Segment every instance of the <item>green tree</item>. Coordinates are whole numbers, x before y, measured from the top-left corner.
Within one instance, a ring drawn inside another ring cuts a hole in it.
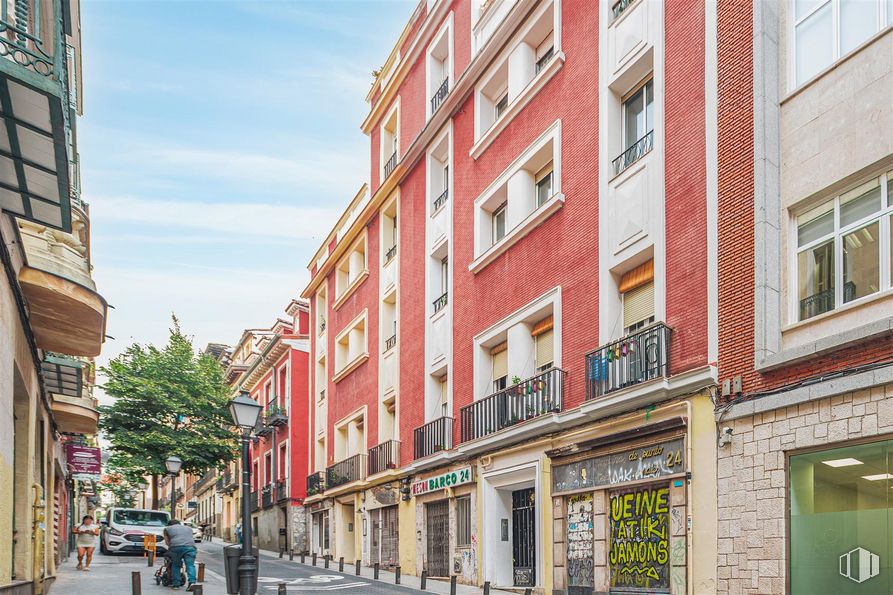
[[[100,371],[108,378],[102,388],[115,400],[112,405],[100,408],[100,427],[111,444],[109,465],[131,478],[152,475],[153,505],[158,506],[157,479],[166,472],[164,462],[171,454],[183,459],[183,471],[194,473],[219,466],[235,457],[237,440],[230,428],[232,424],[228,409],[229,393],[219,362],[209,356],[197,354],[188,338],[182,334],[177,318],[173,316],[173,324],[167,344],[162,348],[133,344]]]

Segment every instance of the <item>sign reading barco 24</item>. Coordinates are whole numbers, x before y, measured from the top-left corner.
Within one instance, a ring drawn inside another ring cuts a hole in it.
[[[413,496],[423,494],[438,490],[465,484],[472,482],[472,467],[464,467],[462,468],[447,472],[413,483],[411,488]]]

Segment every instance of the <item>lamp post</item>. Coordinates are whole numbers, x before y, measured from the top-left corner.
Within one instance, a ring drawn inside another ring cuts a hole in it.
[[[165,462],[166,469],[171,477],[171,519],[176,518],[176,478],[179,473],[182,466],[182,461],[179,457],[172,455],[167,458]]]
[[[250,474],[249,443],[251,431],[257,426],[262,406],[250,397],[248,391],[242,391],[239,396],[234,398],[229,405],[231,415],[235,424],[241,432],[242,485],[241,512],[242,534],[242,546],[238,569],[239,573],[240,595],[253,595],[254,580],[257,570],[256,561],[253,554],[249,504],[250,492]]]

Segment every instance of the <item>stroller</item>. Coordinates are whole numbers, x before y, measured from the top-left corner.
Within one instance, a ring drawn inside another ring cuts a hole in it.
[[[173,587],[173,565],[171,553],[166,551],[163,557],[163,563],[161,567],[159,567],[155,574],[155,580],[157,585],[161,585],[167,587]],[[186,577],[185,564],[181,561],[180,575],[183,580]]]

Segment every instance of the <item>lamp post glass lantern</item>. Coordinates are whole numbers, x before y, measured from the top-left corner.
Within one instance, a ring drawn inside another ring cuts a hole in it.
[[[183,462],[179,457],[172,455],[167,458],[165,462],[166,469],[171,478],[171,519],[176,518],[176,478],[180,471]]]
[[[253,595],[254,582],[257,569],[256,561],[253,553],[249,503],[250,493],[250,469],[249,446],[250,434],[257,426],[260,416],[262,406],[249,396],[248,391],[242,391],[239,396],[232,400],[229,407],[234,423],[241,431],[242,486],[241,511],[242,537],[242,546],[239,564],[239,573],[240,595]]]

